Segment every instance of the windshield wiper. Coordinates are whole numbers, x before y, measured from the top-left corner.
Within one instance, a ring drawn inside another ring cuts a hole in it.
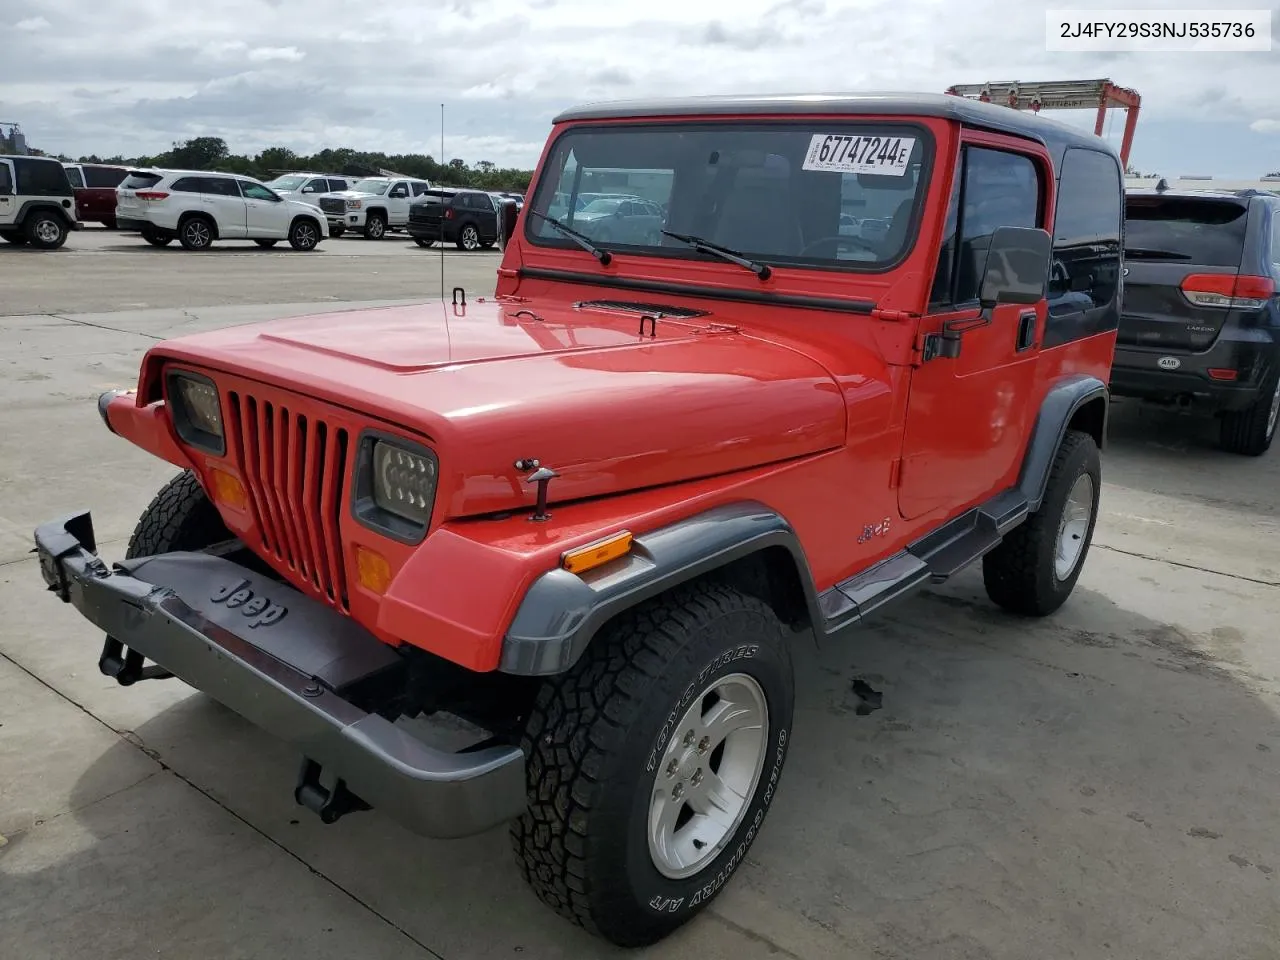
[[[727,261],[741,266],[755,273],[762,281],[768,279],[772,272],[768,265],[751,260],[739,253],[728,248],[718,245],[699,237],[672,232],[664,229],[659,231],[664,235],[688,244],[696,250],[713,254]]]
[[[531,209],[530,214],[551,225],[558,231],[573,240],[581,247],[592,255],[603,265],[607,265],[611,262],[612,256],[610,252],[595,245],[588,237],[558,220]]]
[[[1145,248],[1125,248],[1124,256],[1140,259],[1165,259],[1184,260],[1191,259],[1190,255],[1173,251]]]

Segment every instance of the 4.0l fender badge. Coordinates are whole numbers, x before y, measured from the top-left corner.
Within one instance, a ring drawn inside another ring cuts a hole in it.
[[[244,616],[250,619],[248,626],[253,628],[275,624],[284,618],[288,612],[286,607],[272,602],[265,597],[255,595],[248,580],[239,580],[239,582],[221,587],[211,596],[211,600],[233,609],[239,609]]]

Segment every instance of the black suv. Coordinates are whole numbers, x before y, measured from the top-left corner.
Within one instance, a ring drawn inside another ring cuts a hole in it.
[[[476,190],[438,188],[432,187],[423,192],[422,199],[411,206],[406,230],[421,247],[431,247],[436,241],[453,242],[461,249],[470,251],[480,248],[491,248],[498,239],[498,222],[495,202],[488,193]]]
[[[1220,446],[1231,452],[1257,456],[1271,446],[1280,408],[1280,196],[1256,190],[1233,192],[1171,191],[1158,186],[1126,193],[1125,270],[1123,308],[1111,378],[1112,395],[1201,408],[1220,416]]]

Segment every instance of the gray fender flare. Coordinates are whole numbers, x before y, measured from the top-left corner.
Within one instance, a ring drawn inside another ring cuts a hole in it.
[[[1109,392],[1106,384],[1097,378],[1089,375],[1072,375],[1055,382],[1048,392],[1040,408],[1024,457],[1017,488],[1026,500],[1030,512],[1036,511],[1042,502],[1055,455],[1075,414],[1088,404],[1101,400],[1104,405],[1100,435],[1100,447],[1105,440],[1107,416],[1109,409]]]
[[[75,223],[74,210],[74,201],[67,198],[50,197],[46,199],[25,201],[19,209],[15,218],[15,224],[24,223],[27,215],[34,210],[47,209],[60,215],[68,229],[72,229]],[[64,207],[59,204],[70,202],[72,207]]]
[[[779,546],[787,551],[795,563],[811,622],[822,623],[812,576],[796,533],[782,516],[759,502],[749,501],[717,507],[635,537],[628,555],[600,570],[577,575],[560,568],[542,574],[527,591],[505,635],[498,670],[504,673],[528,676],[554,675],[566,671],[577,661],[598,629],[613,616],[674,586],[758,552]]]

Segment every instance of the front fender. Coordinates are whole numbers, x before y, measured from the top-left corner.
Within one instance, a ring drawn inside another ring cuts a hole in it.
[[[498,670],[515,675],[549,675],[566,671],[577,661],[597,630],[614,615],[672,587],[756,553],[775,547],[785,549],[795,564],[811,623],[822,623],[812,576],[796,533],[782,516],[758,502],[743,502],[716,507],[634,538],[629,555],[599,569],[578,576],[560,568],[539,576],[526,593],[504,637]]]
[[[111,390],[100,395],[97,406],[100,416],[109,430],[148,452],[180,468],[192,468],[191,460],[180,447],[162,402],[140,405],[133,391]]]

